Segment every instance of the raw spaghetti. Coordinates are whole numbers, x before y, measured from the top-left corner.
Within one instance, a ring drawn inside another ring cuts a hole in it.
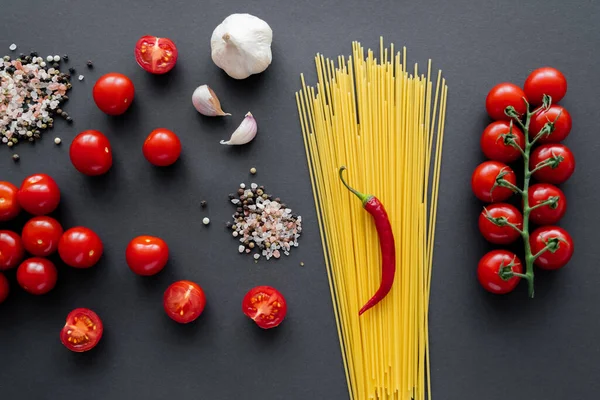
[[[393,45],[384,49],[381,38],[379,61],[370,49],[366,54],[359,42],[354,42],[352,58],[337,57],[337,64],[319,54],[315,57],[318,80],[317,88],[307,86],[302,75],[302,88],[296,96],[333,304],[350,396],[352,400],[372,399],[431,400],[431,384],[428,342],[428,314],[434,239],[447,92],[447,87],[440,70],[434,83],[431,78],[431,60],[425,73],[420,73],[417,64],[409,72],[406,62],[406,48],[395,54]],[[358,310],[378,288],[381,280],[381,256],[375,225],[354,195],[345,189],[337,175],[342,164],[348,167],[348,180],[361,190],[377,196],[387,208],[396,240],[397,268],[395,281],[391,291],[380,303],[359,317]]]

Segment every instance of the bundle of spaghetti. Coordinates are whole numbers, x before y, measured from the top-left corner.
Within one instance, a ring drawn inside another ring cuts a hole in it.
[[[318,54],[315,58],[318,81],[316,88],[307,85],[302,74],[302,89],[296,93],[296,97],[334,310],[350,397],[355,400],[370,399],[431,400],[431,387],[428,316],[437,205],[447,93],[447,87],[440,70],[434,83],[431,76],[431,59],[425,73],[420,74],[417,63],[411,70],[407,69],[405,48],[395,54],[393,45],[385,49],[381,38],[379,61],[357,42],[353,42],[353,55],[347,59],[339,55],[337,63]],[[392,225],[396,249],[396,274],[393,288],[380,303],[359,317],[358,311],[377,290],[381,279],[381,256],[377,233],[370,215],[362,209],[360,201],[341,184],[338,174],[340,166],[347,166],[347,181],[360,191],[378,196],[386,208]]]

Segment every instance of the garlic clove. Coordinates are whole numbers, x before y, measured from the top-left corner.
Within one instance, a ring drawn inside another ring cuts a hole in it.
[[[192,102],[197,111],[202,114],[208,116],[228,116],[232,114],[226,113],[222,110],[219,99],[211,88],[207,85],[202,85],[195,89],[192,96]]]
[[[228,145],[242,145],[248,143],[253,140],[256,135],[257,131],[257,124],[252,114],[249,111],[242,122],[239,126],[233,133],[228,141],[221,140],[219,144]]]

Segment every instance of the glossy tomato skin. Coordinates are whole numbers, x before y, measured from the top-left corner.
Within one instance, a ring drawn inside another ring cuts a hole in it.
[[[97,234],[89,228],[83,227],[75,227],[64,232],[60,239],[58,246],[58,250],[60,257],[65,264],[75,268],[90,268],[98,262],[103,253],[103,245],[101,240]]]
[[[506,107],[513,106],[519,115],[524,115],[527,111],[527,106],[523,99],[526,98],[525,94],[521,88],[511,83],[500,83],[491,89],[486,98],[486,110],[489,116],[494,120],[499,120],[510,121],[511,118],[506,115],[505,112]]]
[[[478,264],[477,273],[478,279],[483,288],[492,293],[497,294],[505,294],[511,292],[518,284],[521,278],[514,276],[507,280],[503,280],[498,273],[502,265],[507,266],[513,263],[512,268],[513,272],[522,273],[523,269],[521,262],[515,254],[509,251],[503,250],[493,250],[482,257]]]
[[[17,267],[23,259],[25,254],[21,238],[17,233],[7,230],[0,230],[0,271],[11,269]]]
[[[553,157],[562,157],[562,161],[554,168],[551,166],[544,167],[535,172],[533,176],[537,181],[558,184],[566,182],[571,176],[575,169],[575,158],[569,148],[561,144],[547,144],[538,147],[532,152],[530,160],[530,170],[533,170],[541,162]]]
[[[559,248],[552,252],[547,250],[534,261],[535,265],[543,269],[549,270],[553,270],[561,268],[567,264],[573,255],[574,249],[573,240],[567,231],[560,227],[556,226],[546,226],[536,229],[530,236],[531,251],[535,255],[545,247],[549,239],[559,239]]]
[[[187,280],[184,280],[175,282],[168,287],[163,296],[163,304],[165,311],[170,318],[179,323],[189,323],[197,319],[202,313],[206,304],[206,300],[205,295],[201,287],[195,283]]]
[[[123,114],[130,106],[133,101],[135,92],[134,86],[131,80],[126,76],[122,74],[113,72],[104,75],[98,79],[93,88],[93,97],[96,104],[100,110],[109,115],[115,116]]]
[[[7,279],[4,275],[4,274],[0,273],[0,304],[2,304],[7,298],[10,292],[10,288],[9,283]]]
[[[49,259],[35,257],[27,259],[20,264],[17,270],[17,280],[20,286],[26,291],[31,294],[38,295],[46,294],[55,287],[57,280],[57,271],[55,266]]]
[[[90,350],[96,346],[102,337],[103,331],[103,323],[99,316],[91,310],[86,308],[77,308],[69,313],[64,326],[61,331],[60,336],[61,343],[68,349],[74,352],[84,352]]]
[[[176,46],[173,41],[167,38],[161,38],[147,35],[142,37],[137,41],[134,52],[136,62],[145,70],[153,74],[163,74],[169,72],[176,64],[178,56],[178,51]]]
[[[154,275],[161,271],[167,263],[169,254],[169,250],[165,241],[160,238],[151,236],[139,236],[131,240],[126,250],[126,260],[129,267],[133,272],[139,275],[146,276]]]
[[[560,142],[568,136],[572,128],[572,120],[568,111],[560,105],[552,105],[548,110],[542,110],[531,117],[529,133],[530,138],[533,139],[541,130],[547,122],[554,122],[554,131],[548,136],[545,135],[538,139],[536,143],[555,143]]]
[[[35,215],[45,215],[51,213],[57,208],[60,201],[60,190],[53,178],[45,174],[34,174],[24,179],[18,193],[18,201],[22,208],[29,213]]]
[[[243,313],[254,321],[261,329],[268,329],[276,327],[283,321],[287,313],[287,305],[285,299],[281,293],[274,288],[269,286],[257,286],[249,291],[242,300],[242,309]]]
[[[39,257],[46,257],[52,254],[57,250],[59,241],[63,233],[63,229],[61,225],[56,219],[46,216],[41,216],[30,219],[23,227],[22,234],[23,245],[26,250],[33,255]]]
[[[175,133],[165,128],[158,128],[151,132],[143,144],[143,153],[146,159],[152,164],[156,166],[169,166],[176,162],[180,155],[181,151],[181,142]]]
[[[73,165],[79,172],[89,176],[95,176],[104,174],[112,167],[112,151],[110,143],[107,137],[100,132],[95,130],[86,130],[77,135],[73,140],[70,147],[70,158]]]
[[[515,207],[506,203],[496,203],[485,207],[485,208],[481,213],[479,219],[479,229],[483,237],[488,241],[495,244],[509,244],[519,239],[520,233],[510,226],[505,226],[501,227],[496,225],[485,216],[489,214],[493,218],[506,218],[508,222],[516,225],[519,229],[523,229],[523,217],[520,211]]]
[[[530,213],[530,221],[539,225],[549,225],[556,224],[565,214],[567,207],[567,202],[566,197],[562,191],[557,187],[553,185],[544,183],[540,183],[529,186],[528,197],[529,207],[532,207],[549,199],[552,197],[558,197],[558,201],[555,208],[551,208],[551,206],[547,205],[533,209]]]
[[[556,103],[560,102],[567,92],[567,81],[564,75],[557,69],[550,67],[544,67],[535,70],[529,75],[524,84],[524,91],[530,103],[535,106],[541,105],[543,101],[543,95],[546,94],[552,97],[552,103]]]
[[[487,158],[504,163],[509,163],[515,161],[521,157],[521,152],[516,148],[509,144],[501,135],[510,133],[510,124],[506,121],[495,121],[488,125],[483,132],[480,143],[483,152]],[[513,138],[517,145],[523,149],[525,146],[525,139],[521,130],[517,127],[513,125],[512,130]]]
[[[500,202],[509,198],[514,193],[509,189],[504,187],[496,186],[494,189],[493,186],[499,173],[506,172],[504,179],[508,182],[516,186],[516,176],[513,170],[505,164],[495,161],[487,161],[480,164],[475,170],[472,176],[471,183],[472,189],[476,197],[485,202]]]
[[[8,221],[13,219],[20,213],[21,207],[18,201],[18,188],[10,182],[0,181],[0,221]]]

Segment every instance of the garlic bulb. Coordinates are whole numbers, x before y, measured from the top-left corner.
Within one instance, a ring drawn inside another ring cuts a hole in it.
[[[231,77],[237,79],[244,79],[253,74],[263,72],[270,64],[272,60],[271,46],[272,38],[272,31],[269,25],[261,19],[249,14],[232,14],[225,19],[213,32],[211,39],[211,53],[213,61]]]
[[[197,111],[202,114],[208,116],[227,116],[232,114],[226,113],[222,110],[219,100],[213,90],[207,85],[202,85],[195,89],[192,96],[192,102]]]
[[[233,133],[228,141],[221,140],[219,144],[230,145],[242,145],[247,143],[254,139],[256,135],[257,131],[257,124],[252,114],[249,111],[242,122],[239,126]]]

